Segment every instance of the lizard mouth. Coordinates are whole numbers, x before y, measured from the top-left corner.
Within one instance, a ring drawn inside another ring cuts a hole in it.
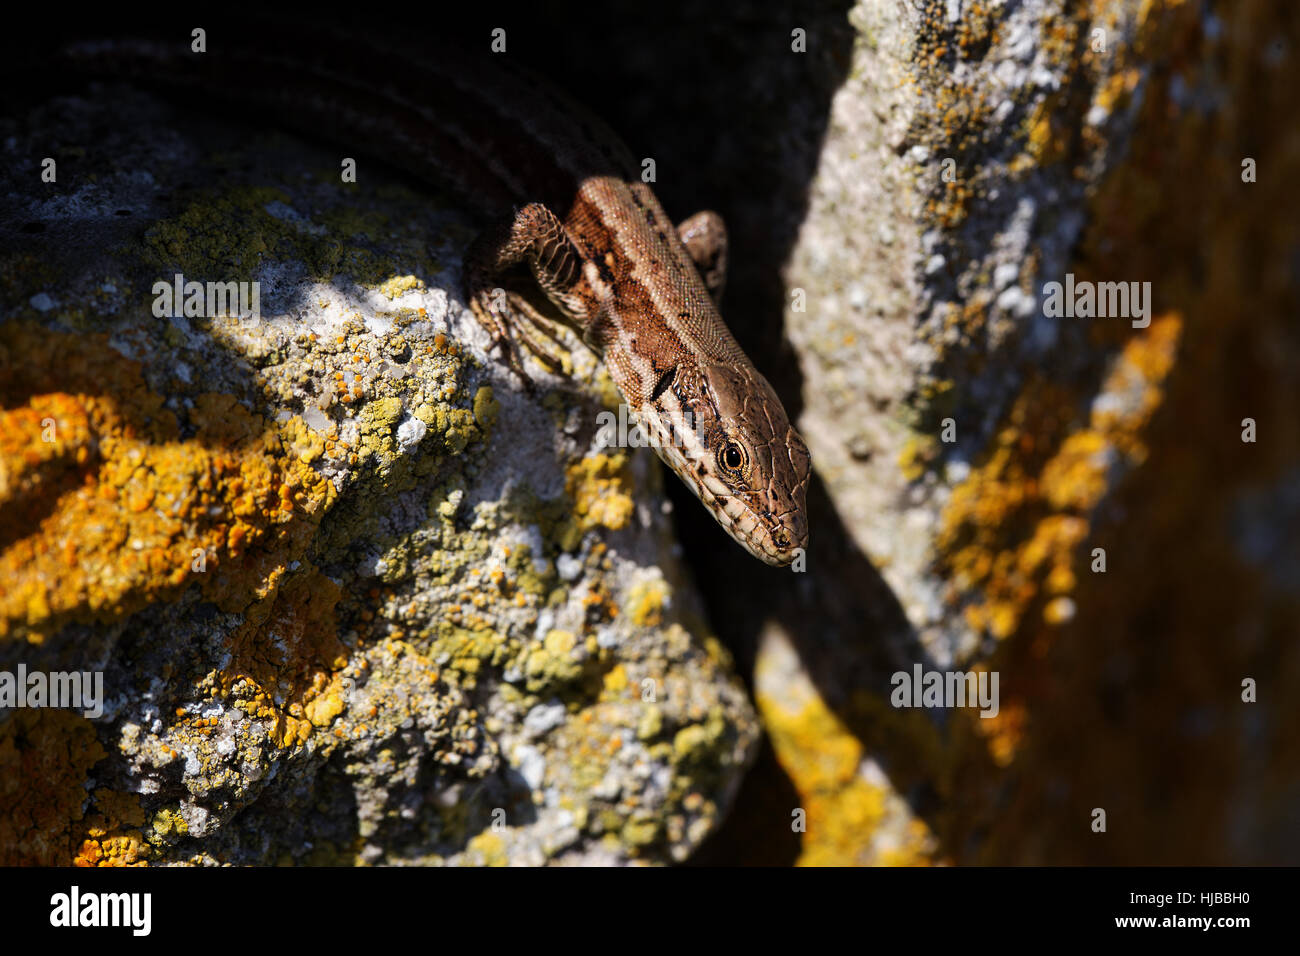
[[[706,482],[691,487],[727,533],[753,556],[771,566],[788,567],[806,548],[808,541],[808,529],[802,515],[801,505],[783,514],[774,514],[769,511],[756,509],[739,496],[710,488]]]
[[[775,529],[763,529],[750,533],[742,542],[752,554],[770,565],[781,567],[789,566],[806,548],[808,537],[806,528],[790,527],[780,522]]]
[[[756,492],[735,492],[717,476],[691,463],[680,447],[665,439],[670,436],[657,419],[650,419],[651,427],[660,440],[656,448],[659,456],[696,496],[726,532],[752,556],[771,566],[786,567],[793,563],[808,545],[808,529],[804,509],[804,491],[806,479],[793,488],[789,502]]]

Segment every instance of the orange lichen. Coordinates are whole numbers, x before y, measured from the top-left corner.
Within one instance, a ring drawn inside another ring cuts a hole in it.
[[[188,417],[195,436],[183,439],[176,416],[145,384],[141,365],[113,351],[105,336],[77,336],[10,322],[0,332],[0,552],[0,577],[7,585],[0,597],[0,638],[18,636],[37,643],[68,620],[119,618],[194,581],[223,608],[237,611],[264,591],[274,568],[301,552],[334,490],[287,447],[297,437],[290,427],[279,433],[229,395],[196,395]]]
[[[1053,385],[1034,379],[1015,403],[986,461],[955,489],[945,511],[938,546],[944,567],[953,584],[951,600],[969,599],[964,612],[969,625],[1004,639],[1015,631],[1025,611],[1049,582],[1048,591],[1061,594],[1075,579],[1076,550],[1087,535],[1093,510],[1113,483],[1117,463],[1139,464],[1146,456],[1141,434],[1161,400],[1161,386],[1173,363],[1182,325],[1179,316],[1167,315],[1154,319],[1146,330],[1138,330],[1124,348],[1100,391],[1116,401],[1095,403],[1087,424],[1070,431],[1071,402],[1067,393]]]
[[[301,559],[335,491],[309,467],[324,451],[324,442],[296,418],[273,426],[230,395],[202,392],[186,401],[189,438],[163,399],[146,385],[141,364],[116,353],[103,335],[75,336],[21,323],[0,326],[0,527],[0,637],[37,643],[72,620],[115,620],[156,601],[170,600],[191,583],[225,611],[245,613],[245,622],[232,636],[230,665],[217,682],[225,690],[242,677],[251,683],[251,712],[274,721],[276,742],[289,747],[338,713],[336,677],[348,654],[336,636],[333,612],[339,589],[309,566],[301,574],[288,574],[290,563]],[[114,865],[141,862],[149,851],[140,838],[138,813],[101,791],[83,829],[77,830],[84,798],[79,789],[88,765],[103,755],[91,724],[60,712],[22,713],[0,729],[0,758],[6,781],[23,786],[30,799],[0,785],[0,808],[13,833],[0,833],[0,843],[26,862]],[[177,714],[194,733],[213,734],[216,719],[185,716]],[[32,763],[60,758],[73,765],[65,771]],[[71,745],[52,738],[52,727],[73,734]]]
[[[998,713],[988,718],[981,718],[971,722],[975,729],[987,739],[989,753],[995,765],[1003,768],[1009,766],[1014,760],[1023,738],[1028,717],[1028,711],[1022,700],[1008,700],[1001,703]]]
[[[87,838],[82,841],[72,865],[79,866],[146,866],[150,848],[144,841],[139,828],[145,824],[145,815],[137,795],[100,788],[92,796],[94,812],[87,815],[86,824]]]
[[[334,611],[342,595],[338,586],[313,568],[289,578],[281,587],[278,575],[271,593],[247,611],[245,623],[230,637],[231,661],[219,677],[225,694],[242,680],[250,683],[260,704],[249,708],[254,717],[273,720],[273,737],[282,748],[307,740],[314,725],[322,725],[341,709],[316,700],[339,691],[335,673],[347,664],[347,649],[338,639]]]
[[[73,825],[82,818],[89,771],[105,754],[91,721],[67,711],[48,709],[17,709],[0,727],[0,820],[0,865],[64,865],[74,858]]]
[[[1087,547],[1105,547],[1111,561],[1106,575],[1078,567],[1077,581],[1063,580],[1040,615],[1025,615],[1016,638],[998,648],[1004,689],[1000,717],[977,725],[988,737],[995,773],[963,778],[963,790],[995,808],[972,862],[999,864],[1185,865],[1274,864],[1286,861],[1298,746],[1286,729],[1296,725],[1300,663],[1295,640],[1296,590],[1269,582],[1274,569],[1242,554],[1239,507],[1250,496],[1285,486],[1300,461],[1300,437],[1294,428],[1274,428],[1256,445],[1241,442],[1239,421],[1289,422],[1300,398],[1295,374],[1297,290],[1291,260],[1300,228],[1293,182],[1300,165],[1300,140],[1284,121],[1300,72],[1294,52],[1270,60],[1265,50],[1296,49],[1296,19],[1290,6],[1244,1],[1215,7],[1220,27],[1210,36],[1201,5],[1145,2],[1139,8],[1143,28],[1130,54],[1148,76],[1125,161],[1101,184],[1089,211],[1090,225],[1073,270],[1109,279],[1150,278],[1159,305],[1179,316],[1176,363],[1164,373],[1171,349],[1146,336],[1151,348],[1127,351],[1114,372],[1130,376],[1117,389],[1126,401],[1104,403],[1088,426],[1107,435],[1118,455],[1144,464],[1107,492],[1108,504],[1090,524]],[[1051,480],[1052,492],[1065,504],[1092,499],[1088,444],[1076,444]],[[1263,659],[1274,694],[1251,705],[1241,701],[1240,680],[1258,674]],[[1106,421],[1159,405],[1140,433]],[[1094,834],[1087,813],[1105,806],[1113,832]],[[1271,173],[1244,182],[1242,164],[1248,156]],[[1285,543],[1289,518],[1282,508],[1273,533]],[[1194,202],[1188,202],[1187,183],[1198,184]],[[1111,327],[1112,342],[1131,333]]]

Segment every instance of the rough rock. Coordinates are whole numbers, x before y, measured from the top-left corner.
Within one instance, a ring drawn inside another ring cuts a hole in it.
[[[1276,810],[1295,796],[1295,754],[1277,741],[1297,719],[1293,575],[1296,485],[1295,203],[1285,186],[1300,165],[1293,135],[1296,21],[1275,4],[961,2],[824,7],[800,20],[811,40],[805,62],[746,75],[756,88],[784,69],[765,132],[781,156],[763,168],[808,169],[806,207],[770,187],[735,196],[728,217],[799,224],[779,265],[784,286],[780,320],[798,360],[785,392],[798,395],[817,474],[806,580],[786,593],[731,569],[724,588],[701,576],[713,613],[746,661],[773,750],[746,787],[722,858],[764,860],[755,827],[775,846],[794,806],[806,811],[807,826],[792,857],[804,863],[1284,863],[1296,858],[1297,830]],[[901,709],[893,704],[894,675],[923,669],[998,673],[1001,709],[986,719],[974,708]],[[1049,283],[1150,282],[1149,315],[1089,318],[1048,312]],[[837,67],[821,114],[805,81]],[[772,137],[771,130],[823,130],[810,155],[806,136]],[[1272,683],[1278,694],[1245,701],[1247,683]],[[1109,813],[1109,833],[1093,831],[1096,809]],[[1246,441],[1246,418],[1269,434]],[[1248,158],[1270,176],[1245,177]]]
[[[724,813],[757,737],[756,717],[676,558],[658,466],[650,450],[597,448],[597,414],[617,395],[591,355],[574,343],[575,381],[528,398],[484,352],[486,341],[460,300],[459,255],[476,228],[450,202],[363,161],[358,184],[339,183],[338,158],[319,147],[191,112],[124,86],[94,87],[3,122],[5,208],[0,280],[0,670],[104,671],[104,714],[93,719],[64,710],[15,709],[0,719],[0,862],[45,864],[338,862],[515,864],[664,862],[685,858]],[[186,281],[259,282],[260,308],[171,317],[154,310],[157,293],[180,273]],[[40,184],[39,156],[57,158],[58,182]]]

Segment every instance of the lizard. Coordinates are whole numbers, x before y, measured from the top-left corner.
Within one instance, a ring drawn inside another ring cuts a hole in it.
[[[392,166],[450,187],[490,224],[465,252],[463,272],[467,304],[505,363],[529,390],[534,382],[521,362],[521,346],[549,371],[563,370],[549,343],[559,343],[552,320],[569,326],[598,356],[663,461],[701,501],[725,531],[750,554],[771,566],[789,566],[808,546],[807,494],[811,457],[773,388],[744,353],[717,308],[725,280],[726,232],[720,216],[706,210],[674,226],[622,142],[603,123],[563,93],[497,54],[475,59],[460,50],[426,42],[406,56],[333,31],[267,23],[251,27],[237,44],[191,53],[188,35],[167,40],[122,38],[71,43],[63,55],[82,72],[165,83],[257,110],[302,132],[358,144]],[[545,315],[511,279],[525,268],[555,309]],[[369,63],[368,71],[347,68],[352,63]]]

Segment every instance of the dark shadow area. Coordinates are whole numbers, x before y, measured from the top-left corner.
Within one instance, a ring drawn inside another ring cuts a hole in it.
[[[801,838],[790,825],[792,808],[799,807],[801,799],[778,761],[769,739],[765,735],[753,764],[744,778],[732,809],[720,827],[708,836],[697,851],[684,865],[696,867],[732,866],[790,866],[800,853]]]

